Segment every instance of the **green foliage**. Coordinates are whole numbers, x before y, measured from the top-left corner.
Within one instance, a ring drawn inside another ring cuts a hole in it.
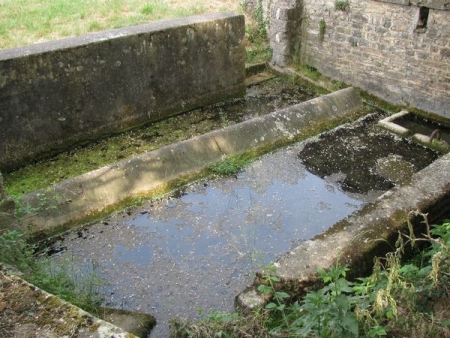
[[[214,174],[225,177],[230,176],[236,175],[239,172],[249,163],[249,159],[245,157],[231,157],[217,164],[211,166],[210,168]]]
[[[258,34],[261,38],[266,39],[267,39],[267,27],[269,23],[269,20],[265,19],[264,20],[264,15],[262,5],[262,1],[259,1],[259,4],[255,12],[255,16],[257,23],[257,28]]]
[[[245,28],[246,38],[247,41],[250,45],[246,47],[247,61],[249,63],[253,63],[267,61],[271,59],[272,53],[269,43],[267,31],[267,28],[269,24],[269,20],[264,18],[262,6],[262,1],[260,1],[256,10],[253,16],[254,21],[247,24]]]
[[[59,297],[88,311],[92,312],[104,301],[100,291],[104,283],[99,275],[96,265],[91,262],[85,262],[83,267],[76,268],[75,259],[66,259],[56,262],[46,257],[36,259],[34,255],[35,251],[35,247],[27,243],[19,231],[9,231],[0,236],[0,262],[8,264],[16,268],[23,273],[23,278],[42,289]]]
[[[337,10],[348,11],[349,9],[349,4],[348,0],[336,0],[335,3],[335,9]]]
[[[29,246],[23,238],[23,234],[18,231],[10,231],[5,233],[0,236],[0,262],[6,263],[15,267],[22,271],[29,272],[34,263],[33,252],[33,247]]]
[[[83,266],[79,267],[73,258],[61,259],[58,261],[50,260],[47,258],[41,258],[35,262],[33,269],[33,273],[27,275],[26,279],[43,289],[89,312],[95,312],[104,300],[101,292],[104,282],[100,276],[95,263],[90,261],[84,262]]]
[[[337,81],[333,83],[333,88],[337,90],[340,89],[344,88],[345,86],[345,84],[344,83],[340,81]]]
[[[153,14],[154,10],[154,6],[149,4],[148,4],[143,7],[142,7],[140,12],[145,15],[149,15]]]
[[[34,212],[37,211],[37,208],[31,206],[24,203],[22,197],[16,196],[11,196],[15,203],[15,215],[18,220],[22,220],[25,216]]]
[[[58,206],[62,199],[60,195],[52,193],[52,187],[48,187],[43,191],[37,194],[39,202],[39,206],[32,206],[25,203],[22,197],[13,195],[12,197],[15,203],[15,215],[19,221],[20,220],[27,216],[40,210],[46,211],[55,210],[59,207]]]
[[[301,335],[306,335],[315,334],[321,337],[341,337],[348,336],[352,337],[358,335],[359,327],[356,315],[352,311],[359,298],[351,295],[354,284],[345,279],[348,268],[337,265],[328,271],[320,270],[318,272],[326,285],[318,291],[308,293],[299,309],[300,317],[293,323],[293,327],[300,327],[295,331]]]
[[[355,314],[352,310],[359,299],[357,296],[349,296],[353,290],[353,284],[345,279],[348,268],[337,265],[328,271],[322,270],[317,271],[325,284],[321,290],[308,293],[301,304],[297,302],[290,304],[288,301],[292,298],[288,293],[277,290],[276,285],[279,281],[279,278],[268,273],[263,276],[265,283],[258,286],[258,291],[266,296],[272,296],[270,302],[266,305],[265,309],[269,311],[269,318],[265,321],[269,331],[273,333],[281,333],[288,336],[294,336],[307,337],[311,336],[326,337],[350,337],[357,336],[359,331],[359,326],[357,318]]]

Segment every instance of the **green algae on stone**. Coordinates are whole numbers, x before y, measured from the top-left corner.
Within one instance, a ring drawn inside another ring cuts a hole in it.
[[[163,120],[139,127],[105,139],[95,140],[88,144],[82,144],[72,149],[48,159],[40,161],[9,173],[5,173],[5,189],[11,196],[20,196],[28,193],[116,162],[175,143],[248,119],[250,115],[256,114],[260,115],[268,113],[261,108],[256,109],[253,105],[257,102],[262,107],[270,99],[278,100],[276,105],[278,109],[282,103],[283,107],[292,104],[290,99],[284,99],[288,92],[298,95],[302,93],[308,100],[318,94],[306,84],[299,81],[290,82],[284,78],[275,78],[264,83],[254,84],[250,87],[261,86],[263,99],[260,103],[257,97],[251,96],[251,105],[243,98],[236,98],[180,114]],[[245,113],[245,109],[250,109],[253,111]]]

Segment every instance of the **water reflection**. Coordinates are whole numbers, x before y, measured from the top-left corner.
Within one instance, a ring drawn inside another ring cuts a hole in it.
[[[293,248],[301,242],[323,231],[358,208],[365,200],[345,193],[331,180],[324,180],[306,171],[297,155],[299,148],[292,146],[275,153],[264,156],[252,164],[235,178],[198,182],[185,188],[178,198],[149,202],[129,214],[121,213],[90,227],[79,237],[79,231],[63,240],[69,251],[82,260],[95,260],[109,282],[110,297],[107,305],[149,312],[156,316],[158,323],[152,337],[167,336],[169,318],[176,316],[198,318],[198,309],[232,310],[234,297],[252,282],[255,270]]]

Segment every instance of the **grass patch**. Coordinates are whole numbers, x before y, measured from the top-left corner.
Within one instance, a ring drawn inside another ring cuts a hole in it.
[[[15,47],[72,36],[84,34],[91,32],[145,23],[152,21],[192,15],[223,10],[236,12],[240,11],[239,1],[211,1],[206,4],[200,0],[173,1],[157,0],[111,0],[107,1],[97,0],[5,0],[0,3],[0,49]]]

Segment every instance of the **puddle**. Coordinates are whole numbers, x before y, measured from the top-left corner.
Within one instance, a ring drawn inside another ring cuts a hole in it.
[[[232,311],[235,296],[253,282],[254,274],[257,269],[325,230],[396,184],[404,184],[403,176],[418,171],[439,156],[436,152],[396,136],[374,125],[381,114],[373,114],[366,119],[261,157],[234,178],[200,181],[188,186],[174,197],[157,201],[150,201],[136,209],[130,209],[84,229],[75,230],[53,246],[64,249],[54,259],[70,255],[83,262],[94,262],[108,282],[106,306],[148,312],[156,317],[158,323],[150,337],[168,336],[168,320],[174,317],[188,317],[195,320],[212,310]]]

